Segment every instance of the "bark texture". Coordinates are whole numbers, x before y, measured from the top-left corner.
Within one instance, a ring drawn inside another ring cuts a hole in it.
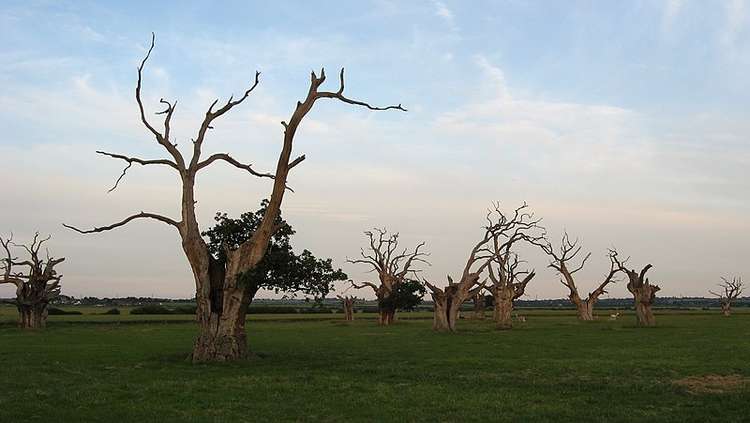
[[[378,301],[379,316],[378,323],[383,326],[389,325],[395,321],[396,311],[396,304],[394,296],[401,284],[405,282],[407,277],[418,272],[413,266],[419,263],[428,264],[425,258],[428,254],[419,250],[426,244],[424,242],[420,243],[411,252],[406,249],[399,252],[399,233],[389,234],[387,230],[375,228],[371,231],[365,231],[369,245],[360,251],[360,258],[354,259],[347,259],[348,263],[368,265],[378,276],[379,284],[367,281],[356,283],[352,282],[352,286],[358,289],[368,287],[373,290]]]
[[[741,295],[744,290],[742,279],[738,277],[732,278],[730,281],[728,278],[722,277],[722,283],[719,284],[723,291],[719,293],[712,291],[708,291],[719,298],[722,314],[727,317],[731,316],[731,307],[733,302]]]
[[[575,280],[574,275],[583,268],[586,262],[590,257],[592,253],[588,253],[584,256],[579,265],[572,265],[572,261],[576,259],[582,248],[578,240],[571,241],[566,231],[563,236],[560,246],[559,251],[555,250],[549,241],[540,245],[543,251],[552,259],[548,267],[555,269],[560,276],[562,277],[560,281],[569,291],[568,297],[576,308],[578,319],[584,321],[590,321],[594,320],[594,306],[599,299],[599,297],[607,292],[605,289],[609,284],[615,282],[615,276],[619,271],[610,253],[610,260],[611,266],[609,272],[600,285],[585,298],[580,296]]]
[[[634,305],[636,313],[637,325],[647,327],[656,325],[655,317],[652,310],[652,306],[660,287],[657,285],[652,285],[646,275],[646,274],[653,266],[649,264],[642,268],[640,272],[626,267],[627,260],[620,260],[616,250],[610,250],[610,256],[618,269],[627,275],[628,281],[627,288],[634,297]]]
[[[254,82],[238,99],[231,97],[222,105],[216,100],[210,105],[191,144],[192,156],[185,157],[171,137],[171,121],[177,103],[159,100],[165,109],[157,113],[164,117],[162,130],[157,130],[148,120],[141,96],[143,69],[154,47],[153,36],[151,46],[139,66],[135,95],[142,123],[169,155],[168,159],[147,160],[101,151],[97,153],[128,163],[112,189],[116,188],[132,164],[167,166],[176,171],[181,181],[181,218],[177,220],[157,214],[141,212],[130,216],[115,224],[84,230],[65,225],[81,233],[95,233],[115,229],[137,219],[153,219],[176,228],[181,238],[181,244],[194,276],[197,306],[196,318],[199,325],[199,334],[195,342],[191,357],[194,362],[236,360],[248,356],[245,326],[245,318],[248,307],[258,288],[240,283],[240,275],[253,269],[265,255],[271,238],[278,228],[276,222],[287,186],[288,173],[305,159],[304,155],[292,159],[293,142],[300,124],[319,99],[333,99],[374,110],[406,110],[400,106],[376,107],[344,96],[344,69],[339,73],[339,88],[335,92],[319,90],[326,79],[325,71],[321,69],[319,76],[313,71],[310,77],[310,87],[304,100],[298,102],[288,122],[282,120],[283,142],[274,174],[258,172],[250,165],[242,163],[226,153],[216,153],[204,158],[202,147],[206,136],[213,127],[214,121],[247,99],[259,83],[260,72],[256,72]],[[216,162],[224,162],[257,177],[271,179],[273,184],[268,206],[259,226],[249,239],[233,250],[226,252],[226,262],[220,262],[211,255],[198,225],[195,213],[195,184],[198,172]]]
[[[51,238],[39,239],[39,233],[36,233],[30,245],[19,245],[12,242],[12,235],[7,239],[0,238],[0,244],[3,248],[5,255],[0,261],[0,284],[12,284],[16,286],[16,299],[10,303],[15,305],[19,314],[18,324],[21,329],[41,329],[45,327],[48,313],[48,306],[51,300],[59,296],[60,292],[60,283],[62,276],[56,273],[55,266],[64,261],[64,258],[51,258],[48,253],[46,258],[40,258],[39,252],[42,245]],[[10,251],[15,247],[24,250],[28,256],[25,260],[20,260]]]

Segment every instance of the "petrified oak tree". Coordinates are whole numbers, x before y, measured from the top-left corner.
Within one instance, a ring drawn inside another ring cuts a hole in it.
[[[723,289],[724,293],[717,293],[713,291],[709,291],[710,293],[719,297],[721,309],[724,316],[730,317],[731,313],[731,308],[732,302],[738,298],[742,293],[744,289],[742,280],[738,277],[733,278],[732,280],[722,277],[722,282],[718,285]]]
[[[164,115],[162,131],[156,129],[147,118],[141,97],[142,71],[154,47],[154,39],[152,35],[151,46],[139,66],[135,95],[142,123],[167,152],[171,158],[148,160],[100,151],[99,154],[125,161],[127,165],[115,184],[115,188],[132,164],[166,166],[175,170],[181,179],[181,218],[177,220],[159,214],[139,212],[111,225],[84,230],[65,225],[81,233],[95,233],[115,229],[137,219],[153,219],[176,228],[181,238],[183,250],[190,264],[195,279],[198,323],[200,328],[191,357],[194,362],[236,360],[248,355],[245,327],[245,318],[252,292],[239,281],[242,274],[254,268],[265,255],[269,241],[278,228],[276,221],[287,186],[288,173],[305,159],[304,155],[292,159],[293,142],[300,124],[319,99],[333,99],[374,110],[405,110],[402,106],[373,107],[367,103],[344,96],[344,69],[339,74],[339,87],[337,91],[319,91],[326,78],[324,70],[318,75],[311,73],[309,90],[304,100],[298,102],[288,122],[283,122],[283,142],[275,173],[258,173],[251,165],[242,163],[226,153],[217,153],[203,158],[203,144],[208,133],[215,124],[215,120],[246,100],[259,83],[260,72],[256,72],[253,84],[236,100],[232,97],[217,109],[218,99],[210,105],[192,142],[192,156],[186,158],[171,137],[170,124],[177,104],[160,99],[165,109],[157,114]],[[195,211],[195,184],[198,173],[210,165],[221,160],[255,176],[273,180],[273,188],[266,211],[258,228],[249,238],[235,249],[226,252],[226,261],[222,264],[212,256],[201,234]]]
[[[511,250],[517,243],[522,242],[538,245],[544,238],[544,229],[539,224],[541,220],[534,217],[533,213],[529,212],[527,203],[523,203],[520,207],[516,208],[511,215],[506,216],[501,210],[498,203],[494,207],[494,212],[497,216],[494,225],[494,232],[491,261],[496,268],[495,270],[491,264],[488,269],[491,282],[488,288],[493,297],[494,307],[493,316],[498,329],[512,329],[512,319],[513,301],[524,294],[526,285],[535,277],[535,272],[521,271],[517,268],[521,262],[517,254]]]
[[[377,273],[379,280],[379,284],[367,281],[356,284],[352,282],[353,287],[360,289],[366,287],[372,288],[378,300],[379,320],[379,325],[389,325],[394,321],[397,305],[394,296],[397,292],[400,285],[404,283],[409,275],[415,274],[418,270],[411,267],[416,263],[430,264],[423,258],[429,254],[419,251],[426,244],[423,242],[417,245],[414,250],[410,252],[406,248],[399,253],[398,239],[399,233],[389,234],[387,230],[376,228],[372,231],[366,231],[365,234],[370,241],[366,251],[363,247],[360,252],[361,259],[346,259],[349,263],[370,265],[372,271]]]
[[[549,241],[545,244],[540,245],[546,254],[550,256],[552,260],[548,267],[555,269],[563,278],[559,281],[569,290],[569,298],[576,308],[579,320],[590,321],[594,320],[593,310],[596,303],[601,295],[606,293],[605,289],[608,284],[616,282],[614,277],[619,270],[614,261],[611,254],[609,255],[611,264],[609,272],[602,283],[584,299],[581,298],[573,275],[582,269],[587,261],[590,257],[592,253],[587,253],[578,266],[574,268],[568,267],[571,263],[581,251],[582,247],[579,243],[578,239],[571,241],[566,231],[562,238],[559,253],[557,253]]]
[[[343,296],[339,295],[336,297],[342,301],[342,306],[344,313],[344,321],[354,321],[354,304],[358,299],[354,296]]]
[[[512,329],[512,314],[514,307],[514,301],[524,295],[526,286],[535,276],[535,271],[518,270],[518,266],[523,262],[518,259],[518,255],[512,252],[507,252],[502,256],[492,261],[496,263],[498,272],[496,276],[492,265],[488,266],[489,276],[492,284],[489,288],[493,295],[494,308],[493,311],[493,318],[496,323],[497,329],[505,330]]]
[[[12,284],[16,286],[16,300],[9,302],[17,307],[19,315],[18,325],[24,329],[39,329],[45,327],[48,313],[48,303],[60,295],[60,282],[62,275],[57,274],[54,267],[65,260],[65,258],[52,258],[47,251],[46,258],[40,258],[39,253],[42,246],[50,237],[39,239],[39,233],[36,233],[30,245],[19,245],[12,242],[12,235],[7,239],[0,238],[0,244],[4,248],[5,255],[0,262],[1,279],[0,284]],[[12,246],[24,249],[28,255],[28,259],[19,261],[11,252]]]
[[[628,259],[620,260],[616,250],[610,249],[610,258],[618,269],[627,275],[628,279],[627,289],[634,295],[634,304],[638,326],[655,326],[656,322],[652,310],[653,303],[656,297],[656,293],[660,290],[660,286],[650,284],[649,280],[645,275],[653,266],[649,264],[642,268],[640,272],[626,267]]]

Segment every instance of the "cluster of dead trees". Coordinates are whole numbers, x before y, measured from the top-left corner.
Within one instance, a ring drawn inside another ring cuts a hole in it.
[[[98,154],[123,162],[125,166],[110,191],[117,188],[133,165],[165,167],[174,171],[180,182],[180,215],[175,218],[152,212],[139,211],[111,224],[85,229],[63,225],[82,234],[100,233],[120,228],[134,221],[146,219],[173,227],[180,236],[182,249],[191,267],[195,284],[199,333],[195,340],[191,356],[193,362],[237,360],[249,355],[245,327],[247,309],[261,284],[246,281],[263,279],[263,275],[256,274],[274,236],[285,228],[280,213],[283,197],[291,189],[287,183],[290,172],[305,160],[305,155],[293,156],[293,148],[301,123],[320,100],[334,100],[373,111],[407,111],[401,104],[377,107],[345,95],[344,69],[338,73],[338,87],[330,92],[322,88],[327,79],[324,69],[310,74],[309,88],[293,109],[288,120],[280,122],[281,146],[275,170],[264,173],[224,152],[205,154],[205,143],[219,119],[244,102],[260,85],[260,73],[256,71],[247,89],[239,97],[230,96],[226,102],[212,101],[186,149],[180,149],[172,133],[172,119],[177,108],[177,101],[159,100],[159,124],[154,123],[142,99],[143,71],[153,51],[155,38],[152,34],[150,47],[138,67],[135,94],[140,120],[147,132],[165,152],[165,157],[149,159],[100,150]],[[455,331],[462,304],[489,290],[494,300],[494,319],[501,330],[512,327],[513,301],[522,295],[535,274],[519,256],[517,247],[523,244],[540,246],[551,258],[550,266],[559,271],[582,320],[593,320],[593,306],[619,272],[627,276],[629,289],[635,298],[639,325],[654,325],[651,306],[659,286],[651,285],[645,275],[652,265],[630,270],[613,249],[609,254],[611,269],[599,286],[584,299],[579,293],[574,277],[591,255],[586,254],[578,265],[573,264],[582,249],[565,235],[558,250],[546,240],[544,230],[525,203],[506,216],[496,204],[487,216],[480,237],[470,250],[465,264],[455,279],[449,276],[445,287],[418,277],[419,265],[427,263],[424,242],[411,249],[398,249],[398,235],[379,230],[367,232],[369,244],[359,257],[348,262],[369,266],[377,275],[377,280],[362,282],[354,286],[372,288],[379,303],[379,324],[386,325],[393,323],[404,286],[416,283],[429,289],[435,304],[433,327],[440,331]],[[206,240],[196,217],[195,185],[199,174],[210,166],[221,162],[230,165],[251,176],[269,180],[272,184],[269,200],[243,236],[230,237],[237,242],[222,243],[218,252]],[[49,301],[59,294],[61,276],[53,269],[65,259],[40,256],[40,249],[47,240],[36,235],[30,245],[17,245],[10,239],[0,239],[5,255],[1,262],[2,284],[15,284],[17,293],[16,300],[22,326],[32,328],[44,326]],[[727,282],[724,295],[727,315],[732,301],[739,294],[737,285]],[[346,319],[353,319],[354,297],[345,297]],[[15,249],[22,249],[29,257],[24,260],[16,258]]]
[[[483,292],[488,291],[493,298],[493,318],[498,329],[512,329],[514,301],[524,295],[527,285],[535,278],[535,271],[524,267],[526,262],[519,257],[518,247],[524,244],[541,248],[550,259],[549,266],[559,274],[561,283],[569,290],[569,298],[576,308],[579,320],[594,321],[594,306],[609,285],[616,282],[618,274],[626,275],[628,289],[634,297],[637,325],[642,326],[654,326],[655,322],[652,306],[660,286],[651,284],[645,274],[653,267],[650,263],[639,270],[627,267],[628,259],[621,259],[616,249],[608,250],[610,269],[596,288],[583,298],[580,294],[575,275],[582,270],[592,253],[582,254],[582,244],[577,240],[572,240],[566,232],[556,249],[548,238],[539,218],[534,217],[525,203],[508,214],[504,213],[497,202],[487,215],[482,236],[469,252],[466,263],[456,281],[448,274],[446,286],[442,287],[426,279],[420,279],[430,291],[434,306],[433,328],[438,331],[455,331],[462,305],[471,299],[474,303],[474,317],[483,318],[485,305]],[[419,280],[416,264],[426,263],[423,242],[413,250],[399,250],[397,234],[389,236],[384,229],[366,233],[369,239],[369,246],[361,251],[361,258],[348,262],[367,264],[378,274],[379,282],[366,281],[354,287],[371,287],[376,294],[380,308],[380,325],[387,325],[393,322],[396,310],[386,307],[389,297],[409,275]],[[727,282],[724,297],[728,304],[739,295],[735,284]]]

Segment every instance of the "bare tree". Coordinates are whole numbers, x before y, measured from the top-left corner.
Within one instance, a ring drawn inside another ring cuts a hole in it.
[[[519,265],[524,262],[518,259],[518,255],[512,252],[506,252],[501,256],[499,256],[493,260],[497,267],[497,276],[495,273],[491,264],[488,268],[489,276],[492,283],[489,289],[492,293],[494,302],[493,318],[496,323],[496,327],[501,330],[512,329],[512,314],[514,307],[514,301],[524,295],[526,286],[536,276],[534,271],[519,270]]]
[[[424,284],[430,289],[435,304],[433,329],[440,331],[455,331],[455,326],[459,316],[461,304],[478,294],[485,288],[486,281],[480,283],[479,279],[485,269],[490,270],[490,278],[494,278],[493,283],[489,288],[495,298],[495,308],[498,308],[498,297],[502,297],[507,289],[519,289],[522,295],[523,287],[534,277],[533,272],[517,285],[513,278],[510,283],[496,278],[490,268],[492,263],[504,263],[510,253],[510,247],[515,243],[521,240],[538,242],[543,236],[536,233],[543,230],[539,225],[540,219],[534,219],[533,214],[527,212],[528,205],[524,204],[516,209],[511,217],[505,216],[499,208],[499,204],[495,203],[493,208],[486,216],[487,223],[484,227],[485,232],[483,237],[472,249],[459,281],[454,283],[453,279],[448,275],[448,286],[440,288],[424,280]]]
[[[40,250],[42,246],[50,237],[40,239],[37,231],[30,245],[21,245],[13,243],[12,235],[7,239],[0,238],[0,244],[4,248],[5,255],[0,262],[0,271],[2,275],[0,284],[12,284],[16,286],[16,299],[12,302],[17,308],[19,315],[19,326],[24,329],[39,329],[45,327],[48,313],[48,305],[50,301],[59,296],[61,288],[60,283],[62,276],[57,273],[54,267],[65,260],[65,258],[52,258],[46,251],[46,258],[40,258]],[[13,247],[22,248],[28,255],[28,259],[19,261],[11,251]]]
[[[541,244],[541,247],[544,251],[552,260],[548,267],[555,269],[563,278],[559,281],[569,290],[569,298],[576,308],[579,320],[590,321],[594,320],[593,310],[596,303],[601,295],[607,292],[605,289],[610,283],[616,282],[615,276],[619,271],[613,259],[611,254],[609,255],[611,264],[609,272],[601,284],[583,300],[579,294],[574,278],[574,274],[581,270],[592,253],[588,253],[584,256],[579,265],[572,265],[571,263],[581,251],[582,247],[579,243],[578,239],[571,241],[566,231],[562,238],[559,251],[557,253],[549,241],[545,244]]]
[[[653,266],[649,264],[642,268],[640,272],[626,267],[628,259],[620,260],[618,256],[618,252],[614,249],[610,249],[609,254],[611,259],[618,270],[624,272],[628,278],[627,288],[633,295],[637,321],[637,326],[655,326],[656,322],[652,310],[652,305],[656,298],[656,294],[661,288],[657,285],[652,285],[646,277],[646,274]]]
[[[152,35],[151,46],[139,67],[135,95],[142,123],[171,158],[148,160],[100,151],[99,154],[125,161],[127,165],[115,184],[114,190],[132,164],[165,166],[175,170],[181,179],[181,218],[177,220],[159,214],[142,212],[134,214],[116,223],[87,230],[66,226],[83,234],[103,232],[118,228],[136,219],[152,219],[176,228],[182,240],[182,247],[193,272],[196,286],[197,318],[200,328],[191,356],[193,361],[224,361],[242,358],[248,354],[245,327],[246,310],[257,290],[238,283],[238,276],[255,267],[265,255],[270,240],[278,227],[278,218],[282,200],[287,189],[288,173],[305,159],[304,154],[292,160],[292,153],[294,138],[302,121],[319,99],[333,99],[372,110],[405,110],[402,106],[374,107],[364,102],[348,98],[344,94],[344,69],[339,73],[339,87],[337,91],[321,91],[320,87],[326,80],[325,70],[321,69],[319,76],[313,71],[310,77],[310,87],[304,100],[298,102],[288,122],[283,121],[283,143],[274,174],[257,172],[251,165],[242,163],[226,153],[216,153],[204,158],[203,149],[205,139],[217,119],[246,100],[259,83],[260,72],[256,72],[253,84],[238,98],[230,97],[226,103],[217,108],[218,98],[210,105],[192,142],[192,156],[186,159],[171,137],[171,122],[177,102],[159,101],[166,108],[157,114],[164,116],[162,131],[158,130],[148,121],[141,97],[142,71],[154,47],[154,39]],[[227,252],[225,263],[220,262],[211,255],[197,222],[195,210],[195,181],[199,172],[215,162],[225,162],[254,176],[273,180],[273,188],[266,211],[256,231],[237,248]]]
[[[395,320],[396,306],[394,298],[400,285],[404,283],[409,275],[416,274],[419,270],[412,267],[416,263],[430,264],[424,259],[428,254],[420,251],[426,242],[419,243],[413,251],[406,249],[399,251],[399,233],[388,234],[387,229],[376,229],[364,232],[370,242],[367,249],[362,248],[360,252],[361,259],[347,259],[347,262],[354,264],[364,264],[371,267],[370,272],[377,272],[379,284],[367,281],[356,284],[352,282],[353,286],[358,289],[369,287],[373,290],[378,300],[379,318],[379,325],[389,325]]]
[[[545,238],[544,228],[540,226],[541,219],[537,218],[530,212],[527,204],[524,203],[510,214],[506,216],[499,207],[499,203],[494,205],[494,212],[497,216],[493,226],[493,238],[491,263],[488,268],[491,284],[488,288],[493,297],[494,303],[493,317],[498,329],[512,329],[512,319],[513,301],[524,294],[526,285],[536,276],[533,271],[521,271],[518,267],[523,261],[519,260],[518,254],[512,251],[513,247],[520,242],[525,242],[538,246]]]
[[[479,320],[484,320],[485,316],[486,302],[485,296],[481,291],[472,297],[473,306],[472,319]]]
[[[342,301],[342,306],[344,313],[344,321],[354,321],[354,305],[358,298],[354,296],[343,296],[339,295],[336,297]]]
[[[712,294],[719,297],[722,313],[728,317],[731,315],[731,308],[732,302],[738,298],[742,293],[744,289],[743,283],[740,277],[731,278],[732,280],[722,277],[722,282],[718,285],[723,289],[724,293],[717,293],[713,291],[708,291]]]

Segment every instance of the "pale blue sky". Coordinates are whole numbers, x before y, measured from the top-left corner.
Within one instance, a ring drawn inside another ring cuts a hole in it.
[[[345,65],[348,95],[379,104],[404,103],[409,113],[373,113],[334,103],[319,104],[301,129],[294,148],[309,157],[290,179],[297,192],[286,200],[285,214],[299,231],[296,245],[332,258],[355,278],[364,277],[362,270],[343,263],[364,241],[360,232],[375,225],[400,230],[405,241],[427,240],[433,264],[424,275],[443,283],[446,273],[458,274],[490,201],[499,200],[509,208],[526,199],[557,235],[563,228],[582,237],[594,255],[579,285],[587,291],[606,268],[605,248],[614,244],[638,264],[650,260],[665,295],[701,295],[722,275],[743,274],[750,251],[750,171],[750,2],[740,0],[544,1],[383,1],[353,2],[132,2],[3,2],[0,6],[0,113],[0,177],[4,182],[0,232],[28,236],[35,229],[54,235],[53,250],[66,256],[64,291],[70,294],[191,296],[193,289],[188,268],[172,230],[147,221],[111,234],[84,237],[61,230],[62,221],[84,226],[107,223],[139,209],[176,214],[178,201],[174,175],[159,169],[133,168],[119,191],[105,194],[122,166],[92,154],[96,148],[157,158],[164,155],[138,123],[133,95],[136,67],[154,30],[158,43],[144,74],[144,94],[153,112],[160,97],[180,100],[174,130],[178,142],[187,145],[210,101],[243,91],[257,68],[263,73],[260,87],[241,107],[222,118],[206,145],[210,151],[226,151],[263,169],[272,169],[281,138],[281,125],[306,91],[310,70],[325,66],[331,75]],[[198,211],[206,225],[217,209],[235,213],[254,208],[271,186],[221,165],[201,178]],[[566,293],[539,253],[529,252],[529,261],[541,274],[530,296],[559,297]],[[612,295],[627,295],[622,285]]]

